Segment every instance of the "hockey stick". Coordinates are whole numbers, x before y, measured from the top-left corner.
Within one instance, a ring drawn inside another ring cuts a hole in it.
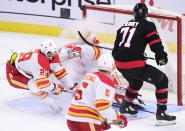
[[[70,93],[70,94],[74,95],[74,92],[70,90],[63,89],[62,92]]]
[[[97,47],[103,49],[110,50],[110,51],[114,49],[106,47],[105,47],[97,45],[95,45],[88,41],[84,38],[80,31],[78,31],[78,34],[83,41],[87,44],[93,47]],[[146,60],[148,59],[155,60],[155,58],[149,57],[145,54],[147,53],[144,53],[144,56]]]
[[[146,53],[144,53],[144,57],[147,61],[147,59],[155,60],[156,59],[152,57],[148,57]]]
[[[101,49],[112,50],[112,48],[105,47],[97,45],[95,45],[88,41],[84,38],[80,31],[78,31],[78,33],[81,39],[87,44],[91,46],[101,48]]]
[[[137,109],[144,112],[152,113],[153,114],[157,114],[155,112],[146,110],[144,107],[141,107]],[[115,106],[120,107],[122,105],[114,103],[112,104]]]
[[[155,114],[157,114],[155,112],[146,110],[147,109],[138,109],[141,111],[150,113]]]

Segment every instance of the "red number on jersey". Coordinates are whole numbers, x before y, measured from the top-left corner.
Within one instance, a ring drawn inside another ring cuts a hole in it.
[[[40,75],[44,76],[49,77],[49,72],[43,69],[40,69]]]
[[[110,90],[108,89],[105,90],[105,94],[108,98],[110,95]]]
[[[83,94],[82,90],[78,89],[75,94],[76,96],[75,95],[75,100],[81,100],[82,98],[82,94]]]
[[[82,84],[83,88],[87,88],[88,84],[87,82],[83,82]]]

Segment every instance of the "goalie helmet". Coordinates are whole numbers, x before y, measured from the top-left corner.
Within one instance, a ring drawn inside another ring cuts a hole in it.
[[[52,60],[55,55],[57,55],[58,51],[58,48],[56,43],[54,43],[56,42],[50,39],[47,39],[43,41],[41,45],[40,50],[45,56],[47,56],[48,59]]]
[[[100,70],[108,71],[109,72],[113,71],[114,65],[114,61],[111,55],[107,53],[103,53],[105,54],[102,54],[98,60],[98,64],[97,68]]]
[[[147,6],[143,3],[138,3],[134,6],[133,11],[135,19],[136,18],[146,18],[148,14],[148,10]]]

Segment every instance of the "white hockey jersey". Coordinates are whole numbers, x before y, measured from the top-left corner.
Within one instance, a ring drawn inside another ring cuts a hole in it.
[[[99,48],[90,46],[86,44],[82,44],[84,45],[74,45],[77,46],[81,49],[80,51],[80,55],[79,57],[75,57],[69,58],[64,61],[63,62],[64,65],[69,72],[69,75],[72,80],[76,83],[78,83],[82,80],[83,76],[87,73],[89,73],[97,71],[97,65],[99,56],[100,58],[101,53],[101,49]],[[63,50],[62,49],[59,55],[61,59],[63,56]]]
[[[76,97],[74,98],[73,99],[70,105],[68,112],[66,116],[66,119],[74,121],[83,122],[92,122],[96,124],[100,125],[105,118],[106,118],[109,123],[116,119],[116,115],[115,111],[111,107],[113,99],[115,94],[115,90],[113,82],[110,77],[107,76],[100,72],[95,72],[93,73],[89,73],[85,75],[83,80],[80,84],[80,86],[76,93]]]
[[[55,56],[51,62],[45,55],[40,52],[40,50],[34,50],[36,51],[31,51],[24,53],[19,53],[17,57],[15,63],[16,68],[18,69],[20,73],[27,77],[31,79],[34,79],[35,83],[37,86],[37,88],[42,89],[48,87],[52,89],[53,87],[53,85],[49,79],[49,75],[50,73],[54,73],[54,74],[58,80],[60,80],[64,86],[68,86],[72,87],[73,85],[73,83],[66,78],[64,77],[66,77],[68,73],[62,65],[59,59],[59,56]]]

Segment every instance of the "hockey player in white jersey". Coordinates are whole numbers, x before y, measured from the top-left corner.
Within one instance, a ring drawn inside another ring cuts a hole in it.
[[[42,41],[40,49],[38,49],[24,53],[14,53],[11,57],[10,61],[7,62],[6,67],[7,80],[9,81],[10,85],[16,88],[20,88],[29,90],[30,91],[36,96],[37,96],[44,102],[50,106],[54,111],[59,112],[63,109],[59,106],[59,105],[51,96],[51,94],[56,94],[54,95],[60,94],[63,88],[64,87],[68,89],[72,87],[73,85],[72,81],[70,80],[68,76],[68,72],[66,70],[62,65],[59,59],[58,52],[58,48],[56,44],[53,40],[47,39],[47,40]],[[54,75],[62,84],[55,84],[50,81],[49,77],[52,72]]]
[[[114,63],[112,59],[109,58],[112,56],[103,54],[102,55],[99,60],[98,67],[98,72],[88,73],[85,75],[78,88],[76,92],[76,96],[72,101],[69,108],[68,112],[66,116],[68,127],[71,131],[93,131],[91,130],[101,131],[106,130],[111,128],[110,124],[118,125],[121,129],[127,126],[127,118],[119,113],[112,109],[111,105],[114,98],[115,92],[115,87],[113,82],[110,76],[114,65]]]
[[[78,40],[65,46],[61,48],[60,53],[59,55],[62,61],[64,61],[63,63],[67,68],[70,72],[69,73],[71,79],[76,83],[78,83],[83,77],[86,73],[97,71],[97,67],[98,59],[100,56],[102,51],[101,50],[101,49],[96,47],[90,46],[86,44],[79,38]],[[96,37],[92,32],[88,31],[87,31],[85,32],[84,33],[84,37],[89,41],[94,44],[99,44],[99,42],[96,38]]]

